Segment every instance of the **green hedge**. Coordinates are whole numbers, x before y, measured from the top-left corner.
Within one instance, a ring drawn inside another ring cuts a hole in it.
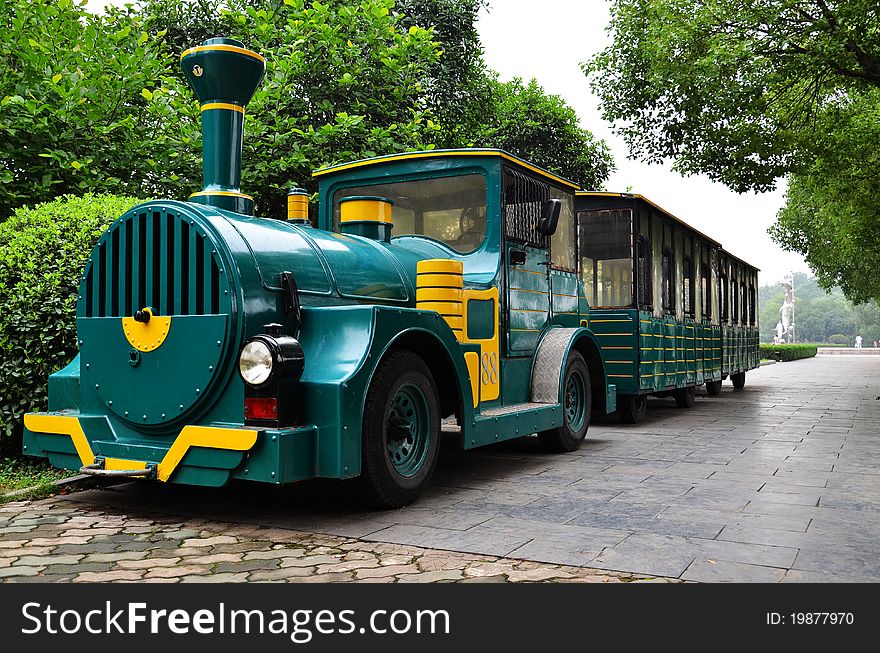
[[[817,355],[817,346],[813,344],[784,344],[780,345],[766,344],[760,344],[760,357],[763,359],[768,359],[782,362],[813,357]]]
[[[68,363],[77,354],[75,312],[79,278],[89,253],[108,224],[141,200],[109,195],[87,195],[80,197],[67,196],[29,208],[20,208],[0,226],[0,365],[0,453],[17,454],[24,412],[47,408],[47,376]]]

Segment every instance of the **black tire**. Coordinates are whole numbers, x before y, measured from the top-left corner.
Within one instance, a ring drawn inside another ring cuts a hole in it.
[[[617,410],[621,423],[636,424],[640,423],[646,414],[647,402],[647,395],[619,395],[617,405]]]
[[[735,389],[740,390],[744,388],[745,384],[745,372],[738,372],[740,373],[731,374],[730,378]]]
[[[590,423],[592,403],[590,374],[586,364],[581,354],[576,351],[570,351],[562,385],[563,391],[562,403],[563,413],[563,423],[560,427],[538,433],[539,440],[547,450],[560,453],[574,451],[579,448],[585,437]]]
[[[676,403],[679,408],[689,408],[694,407],[696,395],[696,386],[689,386],[687,387],[674,390],[674,395]]]
[[[362,467],[358,487],[360,491],[358,499],[373,507],[389,509],[401,507],[414,501],[429,484],[436,467],[439,451],[441,417],[437,389],[429,368],[420,357],[409,351],[397,351],[391,353],[378,365],[366,395],[362,437]],[[406,442],[413,438],[414,443],[409,450],[416,458],[410,461],[412,469],[404,468],[400,459],[392,462],[392,456],[400,456],[399,451],[406,451]],[[406,402],[409,394],[413,417],[408,423],[397,402]],[[411,430],[416,420],[424,427]],[[424,442],[421,433],[428,437]]]
[[[722,380],[717,380],[715,381],[710,381],[706,382],[706,390],[709,396],[720,396],[722,389]]]

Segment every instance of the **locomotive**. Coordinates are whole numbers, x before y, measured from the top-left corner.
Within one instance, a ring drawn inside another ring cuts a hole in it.
[[[603,326],[610,318],[595,315],[585,290],[585,223],[592,218],[579,207],[578,185],[504,152],[485,149],[443,150],[392,155],[327,167],[314,172],[319,182],[318,215],[310,222],[308,193],[291,189],[286,216],[255,217],[253,199],[239,189],[245,108],[265,73],[265,59],[231,38],[213,38],[181,54],[181,65],[201,104],[204,185],[186,201],[158,200],[138,205],[117,219],[100,238],[81,275],[76,315],[79,356],[49,379],[49,411],[25,415],[24,454],[47,458],[53,466],[101,475],[220,487],[234,479],[283,484],[314,478],[356,479],[361,499],[387,509],[413,502],[427,486],[436,467],[441,433],[449,432],[465,450],[535,433],[551,451],[572,451],[582,443],[593,415],[615,413],[621,386],[627,403],[648,392],[663,394],[719,379],[721,373],[676,375],[657,384],[627,385],[617,362],[625,346],[633,366],[640,360],[638,329],[632,329],[625,344]]]

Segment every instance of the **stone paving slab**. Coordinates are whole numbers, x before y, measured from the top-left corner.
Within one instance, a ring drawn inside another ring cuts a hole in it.
[[[554,573],[553,579],[629,579],[635,576],[659,576],[710,582],[880,581],[880,391],[880,357],[821,357],[765,367],[748,373],[746,389],[737,392],[726,382],[719,398],[700,393],[692,410],[677,409],[672,400],[650,400],[645,422],[628,427],[609,420],[594,423],[580,451],[550,456],[533,436],[466,453],[444,445],[434,485],[414,506],[395,511],[367,512],[348,501],[340,484],[314,481],[285,489],[244,483],[221,489],[179,487],[137,482],[41,502],[3,507],[0,513],[0,560],[14,557],[16,562],[0,565],[0,578],[78,577],[74,570],[95,574],[141,571],[163,581],[189,576],[160,568],[186,568],[194,578],[217,573],[224,580],[417,580],[468,582],[473,579],[532,580]],[[145,567],[135,558],[105,562],[97,553],[147,553],[146,560],[173,561]],[[343,545],[373,557],[370,565],[334,557]],[[504,572],[473,576],[468,565],[497,564]],[[396,547],[408,553],[387,563],[374,547]],[[181,551],[198,548],[202,564],[188,560]],[[373,570],[386,563],[399,573],[375,576]],[[436,556],[452,556],[456,564],[436,563]],[[56,557],[65,561],[46,565],[42,558]],[[274,564],[235,566],[268,559]],[[527,564],[532,575],[527,578],[518,572]],[[259,551],[270,558],[244,558]],[[241,562],[224,557],[242,554]]]

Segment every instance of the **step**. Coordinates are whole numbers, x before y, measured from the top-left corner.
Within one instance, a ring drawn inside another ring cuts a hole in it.
[[[484,417],[495,417],[541,408],[547,408],[558,404],[551,404],[532,402],[528,402],[526,403],[514,404],[512,405],[489,409],[480,412],[479,414]]]

